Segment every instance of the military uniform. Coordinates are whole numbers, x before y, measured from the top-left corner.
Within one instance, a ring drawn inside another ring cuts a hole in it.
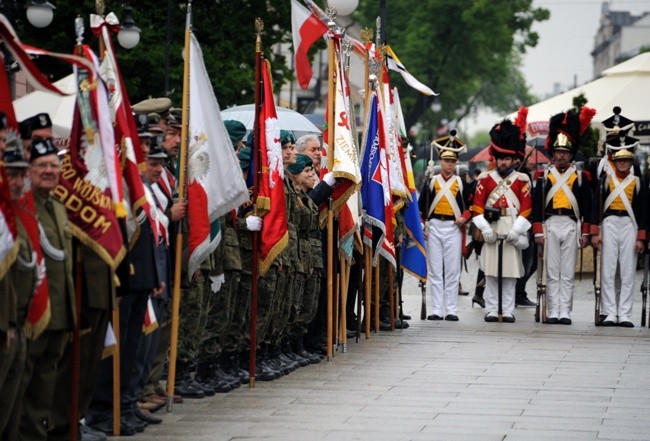
[[[572,165],[560,170],[556,164],[545,170],[540,170],[535,173],[533,199],[533,231],[536,237],[544,237],[544,261],[546,265],[546,288],[548,315],[547,323],[571,324],[576,258],[578,247],[585,243],[589,232],[589,222],[591,215],[591,200],[589,174],[578,170]],[[576,112],[563,112],[552,117],[549,125],[548,150],[552,157],[556,151],[568,151],[573,159],[578,149],[580,136],[580,118]]]
[[[18,415],[14,414],[14,421],[10,424],[10,417],[15,408],[21,408],[23,400],[23,394],[19,394],[19,389],[26,356],[26,341],[23,329],[27,316],[30,301],[35,288],[38,276],[36,263],[32,255],[33,249],[31,243],[21,222],[16,218],[18,235],[17,239],[19,250],[17,259],[0,283],[0,337],[2,341],[0,351],[0,394],[3,398],[0,402],[0,439],[10,439],[8,433],[15,433],[18,422]],[[8,347],[6,343],[7,332],[10,328],[14,329],[16,336]],[[9,430],[8,425],[15,426]]]
[[[75,308],[74,287],[72,279],[72,250],[71,235],[67,227],[67,216],[64,206],[56,200],[33,193],[38,219],[42,227],[41,244],[44,253],[51,312],[50,320],[46,329],[39,337],[28,343],[26,364],[20,388],[24,391],[23,397],[18,439],[46,439],[47,435],[46,431],[50,427],[49,416],[50,409],[53,404],[56,385],[58,379],[57,367],[69,342],[69,333],[74,327],[76,313]]]
[[[498,320],[498,282],[500,276],[502,281],[502,314],[504,322],[514,322],[514,303],[516,279],[523,275],[523,267],[521,249],[528,246],[527,232],[530,227],[528,220],[532,210],[532,204],[530,190],[530,181],[527,175],[511,169],[505,171],[503,177],[497,169],[480,175],[474,197],[474,204],[471,209],[474,214],[473,223],[481,232],[485,240],[479,260],[486,277],[486,285],[484,294],[486,314],[485,321],[493,322]],[[493,127],[490,132],[491,142],[491,154],[498,159],[505,158],[514,158],[519,150],[525,147],[525,117],[521,110],[514,125],[510,120],[505,120]],[[502,263],[501,274],[499,274],[500,259]]]

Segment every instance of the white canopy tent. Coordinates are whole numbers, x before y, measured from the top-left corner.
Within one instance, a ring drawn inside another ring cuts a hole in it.
[[[583,94],[588,101],[587,106],[595,108],[597,113],[592,121],[592,126],[601,128],[601,122],[613,115],[613,108],[618,105],[622,110],[621,114],[636,122],[636,130],[634,136],[639,138],[644,144],[650,144],[650,53],[644,53],[603,71],[603,76],[593,81],[548,99],[529,106],[528,121],[548,121],[552,115],[570,109],[573,105],[571,100],[578,95]],[[514,118],[517,113],[511,113],[508,118]]]
[[[15,100],[13,103],[17,120],[20,121],[40,113],[48,113],[53,125],[53,136],[55,139],[66,140],[69,138],[72,123],[75,101],[76,103],[76,87],[73,73],[54,83],[60,90],[71,95],[61,96],[51,93],[40,91],[35,91]]]

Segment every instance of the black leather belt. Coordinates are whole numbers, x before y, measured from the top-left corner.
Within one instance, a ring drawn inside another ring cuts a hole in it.
[[[436,219],[446,221],[455,221],[456,219],[454,215],[446,215],[433,213],[430,218],[431,219]]]
[[[627,217],[629,216],[627,210],[617,210],[609,209],[604,212],[604,217],[610,216]]]
[[[558,208],[556,209],[547,209],[545,212],[546,217],[553,216],[553,215],[562,216],[568,216],[573,219],[575,220],[576,219],[575,214],[572,208]]]

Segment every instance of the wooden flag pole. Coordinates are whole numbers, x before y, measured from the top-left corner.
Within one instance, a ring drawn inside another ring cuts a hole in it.
[[[342,349],[342,353],[347,353],[347,306],[348,288],[350,269],[348,261],[341,255],[340,269],[341,267],[341,285],[340,308],[340,338]]]
[[[380,322],[380,265],[381,257],[378,257],[377,263],[375,267],[374,274],[374,293],[375,305],[374,310],[375,330],[376,334],[379,330]]]
[[[116,304],[112,311],[112,325],[116,343],[116,347],[113,356],[113,364],[112,362],[113,370],[113,431],[115,436],[120,436],[120,423],[121,407],[120,403],[121,399],[120,388],[120,341],[119,337],[120,333],[120,327],[119,308]]]
[[[176,242],[174,274],[174,283],[172,301],[171,334],[167,384],[167,412],[172,412],[173,404],[176,370],[176,363],[178,339],[180,301],[181,293],[181,276],[183,233],[179,221]],[[192,1],[189,0],[187,6],[184,51],[184,74],[183,81],[182,114],[181,147],[180,151],[178,201],[182,204],[185,200],[185,188],[188,146],[189,104],[190,47],[191,25],[191,11]]]
[[[388,284],[389,304],[390,312],[389,314],[390,328],[392,332],[395,328],[395,305],[394,294],[395,292],[393,284],[393,266],[389,261],[388,270]]]
[[[370,338],[371,303],[372,281],[372,254],[371,247],[366,245],[364,254],[365,260],[365,271],[364,275],[365,285],[365,301],[364,310],[365,330],[365,334],[366,340]]]
[[[334,277],[334,258],[333,254],[334,226],[333,200],[330,196],[328,203],[327,224],[328,231],[327,238],[327,359],[330,360],[332,356],[333,342],[333,299]],[[335,65],[336,61],[334,43],[333,38],[328,38],[328,45],[329,64],[328,69],[328,96],[327,109],[328,141],[327,163],[328,171],[331,171],[333,166],[334,146],[334,100],[336,84],[336,69]],[[332,18],[331,26],[335,25]]]

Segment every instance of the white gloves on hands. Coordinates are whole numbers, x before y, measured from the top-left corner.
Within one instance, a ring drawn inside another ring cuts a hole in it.
[[[336,180],[333,173],[331,172],[327,173],[323,176],[323,181],[329,185],[331,187],[335,185],[336,181]]]
[[[526,237],[526,243],[527,241],[527,230],[531,227],[531,223],[525,218],[519,215],[514,222],[507,236],[506,240],[516,246],[519,240],[519,237],[522,236]]]
[[[248,230],[251,231],[260,231],[262,227],[262,218],[260,217],[251,215],[251,216],[246,217],[246,225]]]
[[[473,218],[472,221],[475,225],[481,232],[485,243],[492,243],[496,242],[497,238],[496,234],[487,221],[483,215],[478,215]]]
[[[219,292],[222,285],[225,281],[224,273],[219,275],[215,276],[209,276],[209,278],[211,282],[211,289],[212,293],[216,293]]]

